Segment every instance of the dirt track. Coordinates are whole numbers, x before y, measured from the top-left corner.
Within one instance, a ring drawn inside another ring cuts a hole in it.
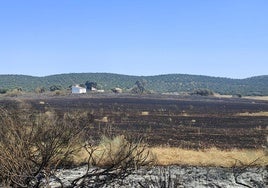
[[[110,129],[113,131],[130,134],[134,136],[140,135],[144,135],[148,138],[148,142],[151,146],[160,145],[178,146],[185,148],[192,148],[197,149],[211,147],[215,147],[227,149],[230,148],[261,148],[265,143],[265,137],[268,133],[268,116],[239,116],[236,114],[247,112],[252,113],[261,111],[268,112],[268,101],[251,100],[247,99],[233,98],[200,97],[178,96],[137,96],[115,95],[94,95],[92,96],[79,96],[55,97],[25,98],[19,99],[19,103],[23,102],[32,108],[39,111],[44,111],[48,109],[54,109],[61,112],[77,110],[88,111],[94,116],[95,121],[89,132],[92,136],[102,128]],[[0,106],[7,108],[17,108],[18,104],[17,100],[12,99],[11,101],[0,99]]]

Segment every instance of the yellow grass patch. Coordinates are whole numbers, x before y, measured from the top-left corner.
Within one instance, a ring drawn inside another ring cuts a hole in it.
[[[268,100],[268,96],[242,96],[242,98],[254,100]],[[231,98],[234,96],[230,95],[226,95],[214,94],[214,97],[223,98]]]
[[[77,165],[87,162],[88,162],[89,157],[91,162],[95,165],[100,166],[107,166],[114,163],[119,161],[123,163],[129,159],[133,158],[133,159],[143,163],[156,161],[155,160],[154,155],[152,155],[148,148],[142,144],[138,143],[137,144],[132,144],[126,140],[124,136],[122,134],[121,136],[117,136],[113,138],[112,139],[104,136],[102,137],[101,141],[98,146],[88,146],[87,149],[83,148],[73,156],[73,163]],[[88,151],[92,151],[91,156],[91,158],[90,155]],[[145,159],[145,161],[142,160]]]
[[[260,158],[253,165],[262,166],[268,165],[268,156],[265,156],[264,150],[258,150],[234,149],[227,151],[221,150],[214,148],[206,149],[201,151],[181,149],[182,148],[162,147],[156,147],[151,149],[152,153],[156,155],[158,161],[157,162],[158,165],[170,165],[174,164],[179,165],[207,166],[214,166],[231,167],[235,165],[241,166],[250,164],[257,159]]]
[[[217,94],[218,93],[214,94],[214,97],[223,98],[232,98],[232,95],[225,95]]]
[[[82,164],[87,163],[89,155],[86,151],[86,150],[82,148],[81,150],[74,154],[73,153],[72,160],[73,164],[77,165],[81,165]]]
[[[235,114],[238,116],[254,116],[252,117],[257,116],[268,116],[268,112],[264,111],[259,111],[261,112],[250,113],[248,112]]]
[[[268,165],[268,157],[262,149],[254,150],[240,149],[224,150],[220,150],[216,148],[212,148],[203,150],[190,150],[178,148],[168,147],[154,147],[149,149],[157,160],[155,163],[157,165],[164,165],[162,166],[170,165],[181,165],[204,166],[217,166],[226,167],[241,166],[250,165],[263,166]],[[86,163],[88,157],[88,153],[82,149],[73,159],[76,164]],[[256,161],[254,160],[259,159]]]
[[[104,117],[100,119],[95,119],[96,122],[99,122],[108,123],[108,117],[104,116],[106,117]]]
[[[258,100],[268,100],[268,96],[245,96],[247,97],[242,97],[244,98]]]
[[[149,115],[149,112],[148,111],[145,111],[141,112],[142,117],[143,116],[145,116]]]

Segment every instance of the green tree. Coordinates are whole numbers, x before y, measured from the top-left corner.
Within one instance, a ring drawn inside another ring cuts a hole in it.
[[[59,85],[53,85],[51,86],[50,86],[49,90],[50,88],[50,92],[51,91],[61,90],[63,88]]]
[[[208,89],[199,89],[197,90],[196,90],[192,93],[190,94],[193,95],[208,96],[214,95],[214,92]]]
[[[4,94],[7,93],[8,89],[0,89],[0,94]]]
[[[131,93],[142,94],[146,91],[145,87],[147,83],[147,81],[143,79],[144,80],[138,80],[135,82],[135,86],[131,91],[133,92]]]
[[[97,87],[97,83],[95,82],[86,81],[85,85],[86,87],[86,89],[91,90],[92,88],[96,88]]]
[[[86,87],[86,85],[84,84],[79,84],[80,87]]]

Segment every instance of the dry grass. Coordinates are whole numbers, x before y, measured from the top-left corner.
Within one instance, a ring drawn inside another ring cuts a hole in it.
[[[109,121],[107,116],[104,117],[100,119],[96,119],[93,121],[98,122],[108,123]]]
[[[253,165],[259,166],[263,166],[268,165],[268,156],[265,156],[265,152],[262,150],[249,150],[243,149],[221,150],[214,148],[203,150],[198,151],[196,150],[190,150],[178,148],[166,147],[155,147],[150,150],[157,159],[156,164],[165,166],[166,165],[182,165],[205,166],[215,166],[228,167],[248,165],[254,161],[259,158]],[[86,161],[88,155],[85,151],[81,150],[74,158],[76,164],[80,164]]]
[[[150,163],[155,161],[154,154],[153,156],[149,149],[141,142],[133,143],[128,141],[123,135],[120,135],[113,138],[111,138],[104,136],[101,139],[100,143],[97,144],[99,145],[93,146],[91,145],[87,146],[87,149],[83,148],[77,153],[73,156],[73,162],[75,165],[79,165],[87,162],[90,157],[91,161],[91,163],[98,166],[108,166],[116,161],[124,160],[128,160],[128,159],[133,157],[133,159],[138,161],[142,161],[145,163]],[[92,151],[91,156],[92,154],[91,158],[90,155],[89,150]],[[125,156],[129,156],[130,157],[125,158]]]
[[[268,116],[268,111],[261,111],[259,112],[251,113],[247,112],[241,113],[236,114],[236,116],[250,116],[254,117],[259,116]]]
[[[268,96],[247,96],[245,97],[242,98],[257,100],[268,100]]]
[[[155,147],[150,150],[156,155],[159,165],[169,165],[176,164],[183,165],[206,166],[216,166],[231,167],[235,165],[247,165],[251,163],[255,160],[260,157],[260,159],[253,164],[260,166],[264,166],[268,164],[268,156],[265,156],[264,150],[242,150],[234,149],[229,151],[225,151],[214,148],[203,150],[204,151],[188,150],[179,148],[159,147]],[[241,164],[236,162],[241,161]]]
[[[232,98],[232,95],[225,95],[217,94],[218,93],[214,94],[214,97],[223,98]]]
[[[147,111],[142,111],[141,114],[143,116],[148,116],[149,114],[149,112]]]
[[[254,100],[268,100],[268,96],[242,96],[242,98]],[[214,97],[223,98],[231,98],[234,96],[230,95],[226,95],[214,94]]]

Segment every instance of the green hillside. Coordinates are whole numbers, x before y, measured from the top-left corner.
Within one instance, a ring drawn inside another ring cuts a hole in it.
[[[21,75],[0,75],[0,89],[9,89],[20,88],[25,91],[33,91],[37,88],[43,87],[48,90],[51,85],[59,85],[63,88],[67,88],[71,85],[76,84],[84,84],[86,81],[95,82],[104,90],[110,90],[111,88],[118,87],[125,89],[132,88],[137,80],[147,80],[146,88],[153,91],[162,93],[165,92],[190,92],[197,89],[208,89],[221,94],[231,94],[254,95],[268,95],[268,76],[260,76],[243,79],[234,79],[215,77],[181,74],[172,74],[152,76],[132,76],[115,74],[105,73],[72,73],[68,74],[61,74],[42,77],[37,77]]]

